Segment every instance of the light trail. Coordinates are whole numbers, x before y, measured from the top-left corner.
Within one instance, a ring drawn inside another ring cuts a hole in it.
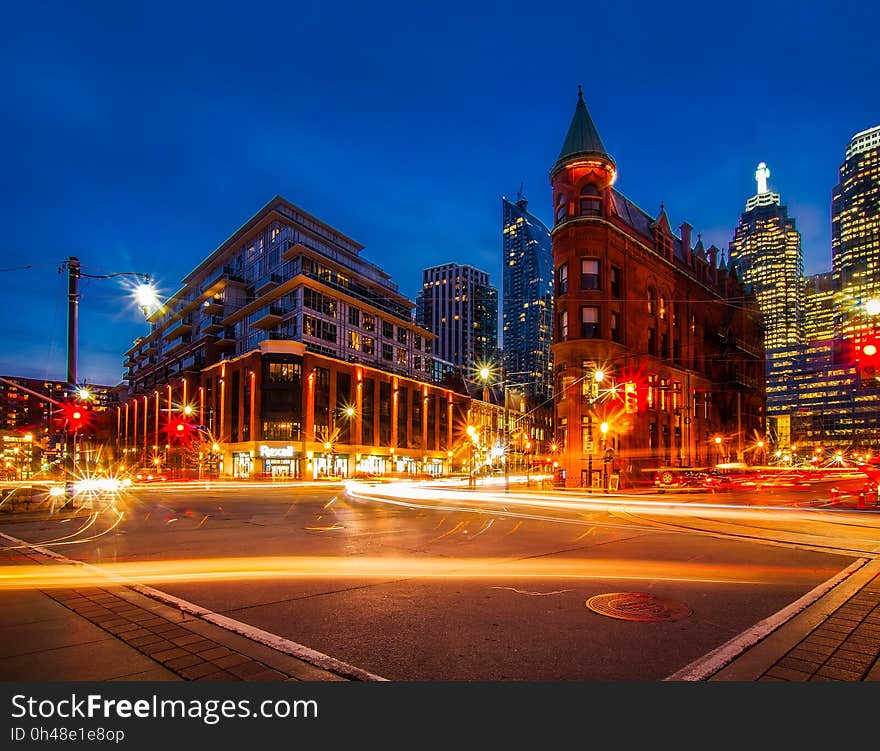
[[[93,541],[113,531],[122,521],[124,517],[124,512],[114,509],[117,515],[112,524],[102,531],[96,534],[84,537],[78,537],[81,533],[92,526],[98,518],[99,514],[93,512],[91,521],[71,535],[47,541],[40,541],[36,543],[30,543],[13,546],[8,546],[0,547],[0,551],[5,550],[25,549],[37,546],[52,546],[52,547],[84,543]]]
[[[380,487],[349,480],[346,491],[353,499],[445,511],[477,510],[487,512],[500,512],[499,506],[517,507],[531,511],[564,511],[618,513],[623,511],[661,516],[763,521],[817,521],[842,523],[841,515],[847,515],[845,523],[880,532],[880,519],[871,518],[843,509],[809,508],[783,508],[771,506],[649,500],[639,500],[637,496],[618,494],[614,496],[579,495],[574,497],[544,494],[491,493],[476,491],[442,489],[442,503],[437,502],[438,488],[423,484],[403,482],[385,484]]]
[[[682,582],[735,585],[763,585],[812,583],[817,577],[828,577],[838,573],[836,568],[825,569],[726,563],[716,564],[612,558],[519,559],[497,558],[302,556],[181,559],[158,561],[136,561],[101,564],[63,565],[30,564],[0,567],[0,590],[99,587],[96,573],[122,584],[201,584],[219,582],[264,581],[406,579],[509,580],[616,580]]]

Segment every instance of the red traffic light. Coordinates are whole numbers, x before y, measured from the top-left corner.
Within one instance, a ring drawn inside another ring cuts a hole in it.
[[[880,387],[880,370],[877,369],[880,364],[880,339],[873,338],[861,343],[858,361],[860,379],[862,387]]]
[[[164,429],[168,443],[176,443],[187,444],[191,442],[195,432],[194,425],[186,419],[180,418],[170,418],[167,422]]]
[[[94,419],[94,413],[80,403],[72,401],[60,403],[59,413],[60,413],[59,419],[63,424],[63,428],[69,432],[78,432],[90,427]]]

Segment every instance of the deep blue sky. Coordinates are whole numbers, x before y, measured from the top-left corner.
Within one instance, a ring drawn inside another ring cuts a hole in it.
[[[582,84],[589,110],[619,172],[617,188],[652,214],[663,200],[674,226],[686,220],[709,241],[726,248],[746,198],[755,193],[754,166],[765,160],[771,169],[770,188],[782,195],[802,234],[807,274],[830,269],[830,196],[846,144],[854,133],[880,123],[880,87],[877,76],[878,4],[762,2],[678,4],[616,1],[588,3],[210,3],[177,3],[4,2],[0,26],[1,162],[3,166],[0,374],[55,378],[65,377],[65,279],[56,269],[68,255],[80,257],[85,273],[150,272],[169,295],[190,270],[277,193],[367,246],[362,255],[390,272],[402,291],[414,299],[424,267],[449,261],[478,265],[500,286],[501,196],[515,197],[522,182],[533,213],[550,222],[548,170],[558,155]],[[79,373],[88,382],[112,384],[122,380],[122,353],[147,329],[114,280],[82,280]]]

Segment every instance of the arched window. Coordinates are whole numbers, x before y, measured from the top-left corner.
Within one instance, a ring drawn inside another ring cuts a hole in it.
[[[656,290],[652,287],[648,287],[648,311],[649,315],[656,315],[658,309],[657,300],[657,295]]]
[[[580,216],[601,216],[601,196],[595,185],[587,184],[580,190]]]

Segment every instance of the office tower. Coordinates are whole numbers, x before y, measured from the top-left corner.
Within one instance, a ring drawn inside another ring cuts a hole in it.
[[[764,357],[759,308],[734,271],[720,261],[718,248],[691,244],[691,225],[682,222],[679,236],[673,232],[664,206],[653,218],[613,187],[617,172],[579,93],[574,116],[558,158],[550,172],[555,225],[552,236],[555,325],[553,356],[555,377],[556,434],[560,466],[568,486],[604,484],[616,476],[621,486],[651,482],[658,465],[695,466],[743,459],[757,436],[764,436]]]
[[[416,300],[416,319],[418,324],[436,336],[433,353],[436,357],[452,364],[471,376],[476,365],[492,361],[497,353],[498,301],[497,290],[491,286],[488,274],[471,266],[448,263],[423,270],[423,284]]]
[[[743,282],[752,288],[762,314],[766,360],[766,388],[767,414],[772,417],[790,414],[795,407],[797,397],[792,381],[800,366],[799,359],[803,342],[804,311],[803,260],[799,233],[785,206],[781,204],[779,194],[769,190],[767,182],[771,172],[763,161],[755,171],[757,193],[748,199],[729,246],[730,262],[735,264]]]
[[[858,342],[869,331],[877,331],[877,312],[868,305],[873,300],[880,300],[880,125],[855,134],[846,148],[844,161],[839,170],[839,182],[832,193],[832,266],[837,290],[838,336]]]
[[[549,229],[536,217],[527,211],[527,201],[520,195],[515,203],[502,198],[503,267],[502,306],[503,352],[505,371],[516,374],[515,379],[523,382],[528,396],[546,398],[552,396],[553,380],[551,351],[553,324],[553,286],[552,253]]]

